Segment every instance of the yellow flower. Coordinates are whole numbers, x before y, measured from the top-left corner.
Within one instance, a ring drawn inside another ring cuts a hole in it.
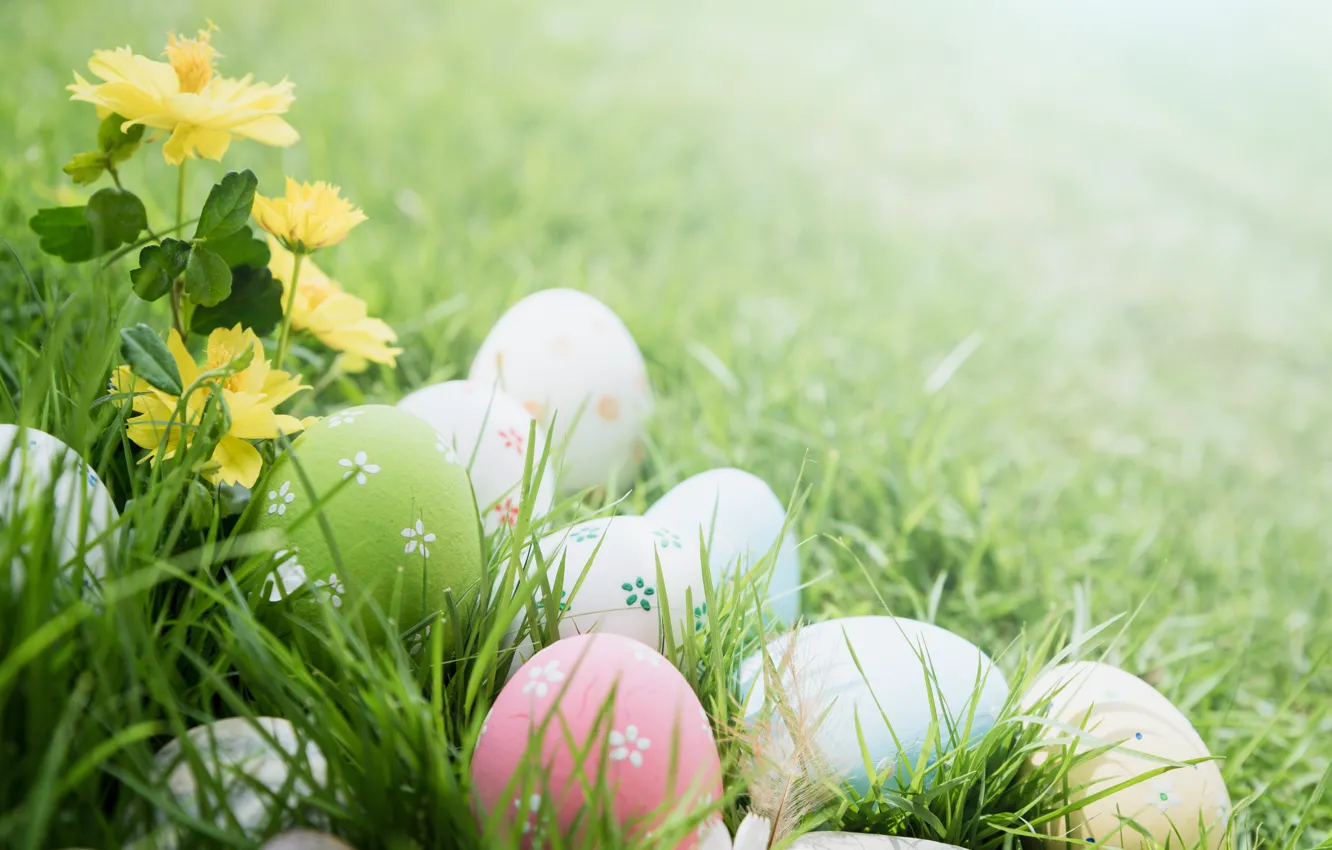
[[[275,407],[305,387],[296,376],[269,367],[261,342],[252,331],[238,325],[230,329],[217,328],[208,337],[206,365],[198,367],[176,330],[171,330],[168,345],[186,388],[203,372],[223,366],[250,345],[255,349],[251,365],[221,382],[204,385],[191,392],[183,412],[171,421],[178,405],[178,397],[147,385],[124,365],[111,375],[112,392],[134,396],[116,400],[120,406],[128,402],[136,415],[127,421],[127,434],[134,443],[152,451],[149,460],[155,464],[159,445],[165,444],[162,458],[170,458],[193,441],[209,400],[219,390],[230,416],[230,427],[215,447],[205,476],[212,482],[237,483],[253,488],[262,468],[262,459],[257,449],[247,441],[277,438],[280,433],[293,434],[304,429],[310,421],[274,412]]]
[[[284,197],[269,198],[256,194],[252,214],[261,227],[274,236],[289,250],[302,254],[333,245],[343,240],[352,228],[366,220],[365,214],[340,195],[340,188],[324,182],[298,184],[293,178],[287,177]]]
[[[344,353],[340,359],[340,367],[347,372],[363,371],[372,362],[393,366],[402,349],[389,346],[398,339],[392,328],[380,319],[367,316],[367,308],[364,301],[342,290],[338,282],[330,278],[308,257],[303,259],[292,309],[292,327],[297,330],[308,331],[330,348]],[[284,286],[283,303],[287,305],[295,256],[270,236],[269,241],[271,256],[269,270]]]
[[[129,47],[95,51],[87,67],[102,83],[92,84],[75,72],[75,83],[69,86],[73,100],[93,103],[102,117],[115,112],[126,119],[123,128],[138,124],[172,132],[162,151],[173,166],[197,155],[220,161],[233,137],[249,138],[269,145],[285,147],[295,143],[300,135],[280,117],[293,103],[292,84],[286,80],[274,86],[252,83],[250,75],[238,80],[218,76],[213,63],[219,54],[211,44],[211,30],[201,30],[195,39],[187,39],[171,34],[166,52],[168,63],[134,54]]]

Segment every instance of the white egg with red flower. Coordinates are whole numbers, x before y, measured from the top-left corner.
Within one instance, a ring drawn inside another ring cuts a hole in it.
[[[700,811],[722,798],[722,769],[708,715],[684,677],[659,653],[640,642],[609,634],[592,634],[563,639],[536,654],[501,691],[485,721],[473,754],[471,773],[478,816],[492,841],[520,835],[523,847],[541,847],[543,834],[567,833],[600,814],[591,810],[602,797],[585,793],[604,782],[612,816],[630,836],[642,835],[674,816]],[[702,826],[674,844],[680,850],[696,847]]]
[[[770,570],[757,578],[766,604],[775,617],[784,622],[793,622],[799,615],[800,571],[795,536],[786,526],[786,509],[773,491],[762,479],[740,469],[718,468],[699,473],[676,485],[646,511],[645,517],[686,535],[690,545],[697,548],[700,537],[705,542],[713,581],[718,583],[734,572],[748,573],[781,540]]]
[[[469,473],[479,512],[488,533],[516,522],[522,502],[522,488],[533,419],[513,398],[496,388],[475,381],[458,380],[434,384],[413,392],[398,402],[397,407],[423,419],[436,430]],[[554,498],[554,467],[548,464],[532,499],[531,521],[537,522],[549,512]],[[533,476],[546,448],[546,430],[538,424],[535,431],[536,445],[533,451]]]
[[[59,439],[40,430],[3,423],[0,434],[0,526],[18,531],[23,535],[18,543],[21,552],[31,552],[33,544],[40,541],[31,535],[40,534],[66,574],[82,582],[85,588],[94,588],[105,575],[107,563],[115,557],[116,541],[112,529],[120,517],[107,488],[81,456]],[[20,585],[25,575],[21,559],[15,562],[14,581]]]
[[[1079,730],[1079,739],[1073,749],[1077,753],[1113,746],[1093,758],[1080,761],[1068,773],[1069,803],[1078,807],[1066,816],[1046,824],[1047,847],[1067,847],[1070,842],[1131,850],[1166,845],[1213,850],[1225,846],[1231,804],[1221,771],[1206,745],[1183,713],[1149,684],[1122,669],[1098,662],[1077,662],[1058,666],[1043,673],[1029,689],[1023,703],[1058,725],[1047,726],[1044,736],[1061,742],[1032,756],[1034,768],[1065,752],[1070,728]],[[1086,803],[1084,799],[1126,783],[1126,787]]]
[[[548,587],[557,597],[558,632],[561,638],[593,632],[616,634],[656,647],[662,643],[663,599],[669,610],[676,636],[700,631],[707,622],[703,569],[697,548],[688,546],[684,536],[641,517],[623,516],[585,521],[545,537],[539,542]],[[523,628],[529,613],[525,607],[516,617],[508,632],[510,640],[525,635],[516,652],[515,666],[530,657],[534,648],[529,628]],[[539,617],[543,611],[544,587],[538,586],[534,594]],[[656,568],[660,561],[660,581]]]
[[[634,476],[642,457],[642,439],[653,405],[643,358],[629,330],[613,311],[591,295],[570,289],[549,289],[532,294],[518,302],[501,317],[484,340],[472,364],[468,378],[484,386],[499,386],[547,428],[561,456],[557,479],[560,493],[572,493],[588,488],[608,486],[615,493]]]

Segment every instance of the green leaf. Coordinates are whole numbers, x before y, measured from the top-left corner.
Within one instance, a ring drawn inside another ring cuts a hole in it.
[[[190,252],[190,244],[175,238],[167,238],[159,245],[150,245],[141,250],[139,257],[139,267],[130,272],[133,289],[140,298],[149,301],[156,301],[168,293],[174,280],[185,272]]]
[[[120,331],[122,342],[121,351],[126,362],[135,375],[157,389],[178,396],[183,392],[182,380],[176,362],[166,345],[153,329],[146,324],[140,323]]]
[[[89,201],[84,215],[92,233],[94,250],[100,254],[114,249],[123,244],[132,244],[147,227],[146,211],[142,202],[131,192],[117,188],[106,188],[95,193]]]
[[[90,185],[100,178],[106,169],[107,159],[106,155],[97,151],[90,151],[77,154],[62,167],[62,171],[71,177],[74,183],[78,185]]]
[[[212,188],[201,212],[195,233],[194,239],[219,239],[230,235],[244,226],[250,215],[258,182],[253,172],[248,169],[240,173],[230,172]]]
[[[112,114],[102,121],[98,130],[98,146],[111,164],[117,165],[127,160],[137,151],[145,130],[144,125],[138,124],[131,127],[128,132],[122,132],[121,127],[125,120],[121,115]]]
[[[225,261],[216,253],[201,245],[195,245],[190,253],[185,270],[185,295],[196,304],[205,307],[213,307],[227,298],[232,289],[232,273]]]
[[[265,336],[275,329],[282,317],[282,283],[274,278],[266,267],[255,268],[247,265],[232,268],[232,287],[230,295],[216,306],[197,308],[193,315],[190,330],[196,334],[207,334],[217,328],[229,328],[239,324],[252,330],[259,336]]]
[[[29,226],[40,238],[40,247],[43,252],[59,257],[68,263],[83,262],[93,257],[93,234],[85,215],[85,207],[79,206],[40,209],[29,222]]]
[[[221,239],[210,239],[207,246],[220,256],[233,268],[244,265],[256,268],[266,267],[270,260],[270,250],[265,240],[255,237],[250,227],[246,225],[232,234]]]

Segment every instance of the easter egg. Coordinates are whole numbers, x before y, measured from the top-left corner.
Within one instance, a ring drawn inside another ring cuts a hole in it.
[[[815,742],[838,777],[864,793],[872,780],[866,773],[856,723],[858,718],[868,753],[879,774],[889,773],[884,785],[891,790],[910,784],[909,767],[917,763],[931,726],[931,697],[938,709],[937,741],[932,755],[952,750],[961,742],[952,735],[946,717],[960,732],[974,706],[969,741],[977,740],[993,727],[1009,693],[1002,674],[982,651],[966,640],[938,626],[899,617],[867,616],[833,620],[806,626],[791,635],[780,636],[767,644],[767,653],[779,671],[778,682],[765,682],[762,653],[757,653],[741,664],[740,682],[747,718],[751,724],[759,718],[770,688],[775,688],[787,707],[798,704],[829,709],[815,732]],[[788,734],[776,719],[778,734]]]
[[[408,395],[396,406],[422,418],[446,439],[469,474],[477,503],[487,534],[503,526],[512,527],[518,518],[530,428],[532,417],[507,394],[477,382],[460,380],[431,385]],[[555,488],[553,463],[548,462],[532,505],[532,520],[537,523],[550,509]],[[537,443],[533,457],[533,476],[545,448],[545,430],[539,424],[536,431]]]
[[[457,463],[452,449],[424,420],[394,407],[367,405],[331,414],[309,428],[275,461],[253,498],[253,531],[279,530],[286,538],[261,592],[272,603],[294,596],[291,603],[304,609],[323,603],[350,610],[371,601],[404,631],[444,607],[446,590],[460,600],[476,589],[482,571],[479,520],[465,470]],[[314,509],[320,516],[305,516]]]
[[[613,492],[634,475],[641,458],[641,440],[653,405],[643,360],[635,341],[621,320],[604,304],[588,294],[568,289],[549,289],[525,297],[502,316],[484,340],[471,366],[469,378],[487,387],[497,385],[543,424],[563,454],[558,479],[560,492],[571,493],[593,487],[610,486]]]
[[[51,541],[56,558],[71,574],[82,571],[80,578],[86,588],[94,588],[105,575],[106,565],[114,557],[116,541],[112,527],[120,518],[108,490],[88,464],[67,445],[55,437],[39,430],[4,424],[0,426],[0,505],[0,524],[12,527],[14,523],[50,520]],[[24,575],[22,563],[15,562],[15,584],[21,584]]]
[[[715,582],[733,570],[747,571],[782,538],[770,576],[765,576],[767,600],[773,615],[787,623],[799,617],[799,593],[800,573],[794,534],[789,531],[783,536],[787,509],[762,479],[736,468],[718,468],[695,475],[678,484],[647,510],[645,517],[684,534],[695,548],[701,532],[707,547],[709,566]]]
[[[246,836],[257,841],[274,816],[291,817],[291,811],[327,783],[327,762],[315,743],[303,741],[289,720],[274,717],[242,718],[236,717],[194,727],[185,735],[207,774],[203,781],[196,777],[179,739],[171,741],[154,756],[156,775],[166,777],[166,787],[186,812],[198,819],[205,812],[214,813],[213,821],[220,827],[231,829],[227,811]],[[319,812],[311,807],[305,818],[321,818]],[[158,825],[167,826],[166,814],[158,812]]]
[[[814,832],[800,836],[787,846],[796,850],[962,850],[956,846],[917,838],[842,832]],[[733,841],[723,824],[719,822],[707,828],[699,850],[768,850],[772,839],[772,820],[750,813],[744,818],[737,829]]]
[[[569,637],[538,652],[500,692],[484,724],[472,758],[472,780],[481,819],[499,809],[512,834],[522,832],[525,847],[541,846],[541,835],[553,831],[568,832],[587,804],[583,784],[604,781],[609,791],[613,815],[630,836],[644,833],[676,811],[694,811],[722,798],[721,765],[708,716],[683,676],[660,654],[640,642],[607,633]],[[697,833],[675,845],[683,850],[697,846]]]
[[[1096,662],[1079,662],[1057,666],[1041,675],[1029,690],[1023,704],[1038,705],[1048,719],[1082,730],[1086,738],[1078,743],[1078,753],[1113,744],[1119,746],[1073,768],[1068,775],[1070,804],[1162,767],[1161,758],[1179,763],[1210,756],[1207,747],[1182,712],[1146,682],[1116,667]],[[1175,768],[1087,804],[1049,827],[1049,847],[1066,847],[1065,839],[1125,850],[1162,846],[1221,848],[1224,844],[1230,801],[1219,766],[1214,760]],[[1043,750],[1032,757],[1033,765],[1041,765],[1054,754]],[[1047,737],[1067,737],[1069,730],[1051,727]]]
[[[564,570],[560,593],[558,630],[562,639],[592,632],[616,634],[659,648],[662,640],[661,618],[663,596],[670,610],[677,636],[701,630],[707,619],[702,570],[697,547],[688,547],[683,536],[641,517],[621,516],[586,521],[541,539],[540,544],[552,593],[561,563]],[[518,663],[531,656],[532,642],[526,637],[516,652]],[[509,636],[516,636],[527,613],[524,609],[510,627]],[[657,570],[659,559],[664,586],[658,585]],[[539,603],[542,598],[540,588],[535,595]]]
[[[861,834],[855,833],[835,832],[819,833],[807,833],[796,840],[790,845],[791,850],[961,850],[957,845],[945,844],[929,840],[906,837]]]
[[[350,846],[335,836],[311,830],[300,829],[284,832],[275,836],[261,846],[260,850],[353,850]]]

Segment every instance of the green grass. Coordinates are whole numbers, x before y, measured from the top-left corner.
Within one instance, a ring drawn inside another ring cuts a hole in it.
[[[439,3],[209,4],[14,2],[0,4],[0,227],[33,279],[0,257],[0,419],[40,426],[87,452],[121,499],[135,498],[123,583],[103,612],[31,577],[23,592],[0,591],[0,846],[120,846],[169,803],[147,777],[151,751],[201,718],[258,711],[289,716],[331,757],[332,790],[319,802],[357,847],[480,846],[461,778],[483,708],[462,682],[492,683],[493,652],[441,670],[369,650],[346,631],[334,674],[319,677],[249,614],[240,590],[216,576],[208,529],[189,528],[175,508],[185,477],[130,475],[114,408],[89,405],[103,393],[120,325],[165,318],[132,298],[123,270],[104,279],[41,257],[25,220],[69,190],[59,166],[93,137],[92,113],[61,91],[94,48],[128,43],[150,53],[168,29],[191,30],[213,17],[225,68],[298,83],[291,119],[305,139],[287,152],[239,143],[226,162],[253,166],[270,193],[284,173],[340,183],[372,219],[320,262],[399,329],[406,351],[398,370],[327,387],[320,404],[397,399],[406,388],[463,374],[492,320],[526,291],[558,285],[588,290],[615,308],[640,341],[658,397],[647,466],[625,507],[638,512],[679,479],[713,465],[741,465],[793,496],[803,468],[804,610],[821,617],[885,611],[933,620],[980,644],[1013,675],[1052,637],[1078,639],[1112,618],[1095,651],[1151,681],[1184,710],[1224,764],[1243,847],[1304,848],[1332,839],[1329,584],[1332,406],[1325,389],[1332,311],[1328,282],[1326,173],[1332,19],[1317,3],[1124,5],[1094,13],[1036,1],[996,10],[972,4],[773,3]],[[925,805],[950,836],[999,847],[1013,789],[987,796],[970,780]],[[124,171],[158,222],[170,213],[174,187],[154,148]],[[1006,775],[1014,744],[988,740],[980,755],[959,754],[955,775]],[[879,828],[929,836],[929,817],[895,810]],[[209,162],[191,170],[194,203],[223,169]],[[735,610],[733,628],[753,634],[753,614]],[[217,831],[218,846],[249,846]],[[739,661],[714,654],[712,671]]]

